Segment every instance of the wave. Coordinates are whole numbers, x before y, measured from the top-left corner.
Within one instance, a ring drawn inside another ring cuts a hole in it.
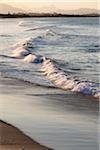
[[[51,59],[45,59],[43,62],[41,70],[43,72],[43,76],[44,74],[55,86],[64,90],[71,90],[73,92],[79,92],[83,94],[93,95],[91,96],[96,97],[98,97],[99,99],[100,95],[100,91],[99,89],[100,85],[97,83],[92,82],[88,81],[80,80],[75,77],[70,77],[70,76],[65,74],[65,72],[64,72],[58,68],[56,66]]]
[[[34,41],[37,39],[33,38],[29,38],[25,40],[16,44],[17,45],[12,46],[13,51],[12,52],[11,59],[12,57],[16,59],[16,58],[21,60],[21,63],[30,63],[36,65],[36,64],[40,64],[40,67],[38,71],[40,70],[41,75],[42,73],[42,78],[38,77],[38,81],[37,79],[37,75],[35,76],[33,80],[32,74],[29,75],[27,71],[27,73],[23,71],[15,70],[15,68],[12,72],[12,70],[8,70],[8,72],[6,72],[6,76],[12,77],[20,79],[23,79],[24,81],[28,81],[36,84],[49,87],[53,87],[60,88],[64,90],[69,90],[73,92],[78,92],[84,94],[90,95],[96,98],[100,98],[100,89],[99,91],[100,84],[85,80],[82,80],[76,77],[71,77],[73,76],[65,73],[67,72],[64,72],[58,63],[54,60],[41,55],[36,55],[38,54],[34,53]],[[38,38],[42,39],[46,37],[47,38],[57,37],[61,36],[51,30],[48,30],[43,36],[39,37]],[[44,78],[45,77],[47,78]]]
[[[18,26],[27,27],[27,26],[32,24],[32,22],[26,21],[20,21],[18,24]]]
[[[52,25],[53,26],[47,25],[49,26],[43,26],[39,25],[41,26],[35,26],[24,31],[28,31],[39,30],[45,30],[43,29],[47,30],[45,29],[56,27]]]
[[[47,29],[42,35],[38,36],[35,38],[28,38],[22,41],[17,43],[11,47],[12,53],[10,56],[2,55],[0,55],[2,57],[8,58],[19,59],[21,60],[21,63],[30,63],[36,65],[40,64],[40,68],[37,67],[37,70],[41,72],[41,78],[36,79],[36,76],[32,78],[32,75],[35,75],[31,73],[29,77],[29,73],[28,71],[26,76],[26,74],[27,73],[22,70],[18,70],[12,69],[14,70],[8,70],[8,72],[6,74],[7,76],[15,78],[22,79],[22,77],[24,81],[28,81],[34,83],[47,86],[48,88],[49,86],[59,88],[65,90],[69,90],[73,92],[77,92],[90,95],[94,97],[100,98],[100,91],[99,89],[100,85],[91,81],[83,80],[81,78],[79,79],[78,77],[74,77],[72,73],[67,69],[66,73],[58,60],[58,63],[56,60],[49,58],[45,57],[44,55],[40,55],[36,54],[36,51],[34,52],[35,47],[39,45],[50,45],[52,42],[52,46],[54,44],[61,45],[61,42],[60,44],[59,39],[65,38],[67,35],[67,38],[72,38],[72,35],[61,34],[51,29]],[[94,45],[94,50],[95,48],[97,49],[99,48],[98,45]],[[79,71],[80,71],[80,68],[75,68]],[[69,65],[65,63],[65,64],[68,69],[67,65]],[[93,47],[92,45],[91,47],[87,47],[89,48]],[[74,71],[76,71],[73,67]],[[56,42],[57,40],[57,44]]]

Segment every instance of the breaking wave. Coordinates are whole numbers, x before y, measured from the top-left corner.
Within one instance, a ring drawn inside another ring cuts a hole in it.
[[[91,81],[83,80],[77,77],[75,77],[71,74],[67,74],[62,68],[61,69],[59,63],[55,60],[42,55],[38,55],[37,53],[34,53],[34,47],[35,45],[37,40],[40,40],[41,42],[41,39],[45,41],[46,38],[52,39],[60,37],[62,36],[57,34],[57,33],[50,30],[49,30],[42,36],[35,38],[29,38],[12,46],[11,56],[1,55],[0,57],[4,57],[5,59],[9,57],[9,58],[14,59],[13,63],[16,61],[18,61],[20,67],[19,68],[15,66],[14,66],[9,69],[6,69],[9,68],[8,65],[5,70],[3,70],[3,74],[6,76],[19,79],[43,86],[50,87],[60,88],[63,90],[69,90],[73,92],[77,92],[95,97],[96,98],[100,98],[100,91],[99,89],[100,85]],[[25,68],[26,65],[26,68],[30,67],[30,70],[26,71]]]

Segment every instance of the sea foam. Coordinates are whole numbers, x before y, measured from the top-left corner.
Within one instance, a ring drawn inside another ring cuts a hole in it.
[[[14,47],[16,48],[12,51],[12,55],[16,58],[21,58],[23,62],[32,63],[36,63],[36,64],[40,63],[41,65],[40,71],[41,71],[44,76],[56,86],[54,87],[60,88],[64,90],[71,90],[73,92],[78,92],[84,94],[90,95],[96,98],[100,98],[99,84],[94,83],[92,82],[80,80],[80,79],[67,75],[66,74],[64,71],[57,67],[54,61],[55,60],[53,60],[49,58],[44,57],[46,56],[41,56],[34,53],[30,51],[30,49],[34,50],[34,39],[30,38],[31,39],[25,39],[27,40],[20,42],[22,43],[17,43]],[[50,33],[49,35],[51,36],[55,36],[55,33]],[[47,35],[48,36],[48,32]]]

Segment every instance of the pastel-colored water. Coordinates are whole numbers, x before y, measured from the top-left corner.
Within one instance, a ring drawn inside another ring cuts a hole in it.
[[[1,39],[0,48],[0,72],[2,76],[9,78],[16,78],[16,82],[11,85],[7,83],[7,87],[3,82],[1,85],[1,95],[0,99],[2,104],[0,105],[1,109],[0,113],[1,119],[9,122],[18,127],[30,136],[36,140],[40,142],[57,150],[91,150],[98,149],[98,138],[97,134],[98,130],[98,102],[93,98],[89,96],[84,95],[76,94],[73,91],[65,90],[66,86],[62,86],[65,81],[61,74],[64,73],[67,77],[79,79],[79,81],[87,81],[91,83],[96,84],[96,91],[99,92],[97,84],[99,83],[98,75],[99,69],[99,58],[98,60],[99,52],[99,37],[98,33],[99,29],[99,24],[98,17],[92,18],[32,18],[10,19],[0,19],[0,35]],[[37,63],[36,57],[38,56],[39,60],[43,58],[50,59],[51,63],[47,65],[50,67],[44,66],[42,62]],[[60,72],[60,81],[56,80],[54,85],[54,73],[56,71]],[[28,58],[24,58],[23,55],[26,55],[27,51],[31,54]],[[22,85],[17,83],[24,81]],[[30,83],[27,88],[27,80]],[[71,81],[70,86],[74,85]],[[93,85],[92,91],[93,94],[94,87]],[[87,91],[92,87],[90,86]],[[16,58],[20,56],[20,59]],[[35,58],[35,64],[33,61]],[[34,63],[29,63],[32,61]]]

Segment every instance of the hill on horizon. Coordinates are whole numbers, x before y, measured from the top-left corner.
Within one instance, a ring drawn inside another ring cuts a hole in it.
[[[71,14],[76,15],[91,14],[100,14],[100,11],[96,9],[81,8],[80,9],[68,10],[63,10],[58,8],[54,6],[53,5],[51,9],[51,6],[46,7],[42,8],[42,7],[38,10],[34,8],[34,10],[27,10],[27,11],[23,9],[18,8],[7,4],[1,3],[0,4],[0,13],[3,14],[12,13],[10,14],[17,13],[59,13],[71,15],[69,14],[73,15]]]
[[[22,13],[26,11],[19,8],[6,4],[2,3],[2,5],[0,2],[0,13],[6,14],[9,13]]]

